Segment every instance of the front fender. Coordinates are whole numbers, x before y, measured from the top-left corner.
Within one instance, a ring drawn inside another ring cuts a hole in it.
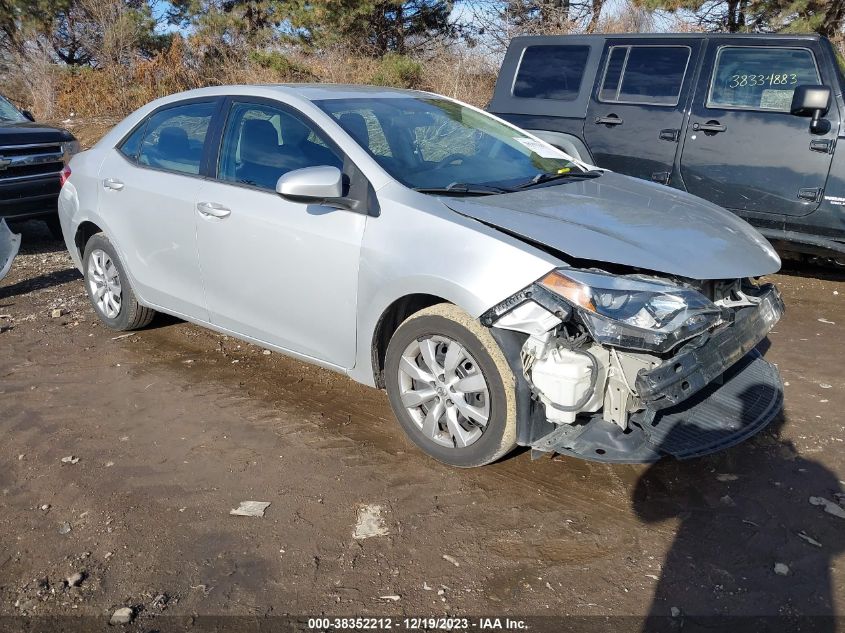
[[[371,386],[375,384],[373,368],[373,343],[377,327],[385,312],[394,302],[411,295],[432,295],[456,305],[475,318],[564,263],[555,257],[491,227],[453,212],[438,199],[420,194],[406,206],[383,190],[379,195],[382,214],[377,218],[369,218],[365,231],[359,271],[356,356],[355,365],[347,371],[352,378]]]

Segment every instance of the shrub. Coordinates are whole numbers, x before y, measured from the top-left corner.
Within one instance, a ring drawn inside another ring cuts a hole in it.
[[[371,84],[404,88],[416,88],[421,85],[423,77],[423,68],[422,64],[406,56],[394,54],[389,54],[382,58],[376,71],[371,79]]]

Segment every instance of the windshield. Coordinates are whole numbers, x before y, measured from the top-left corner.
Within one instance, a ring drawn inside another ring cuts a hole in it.
[[[0,96],[0,121],[7,121],[16,122],[25,121],[26,119],[17,108],[8,101],[4,97]]]
[[[442,190],[452,186],[456,193],[471,187],[489,187],[491,193],[549,174],[554,176],[582,172],[572,160],[562,152],[471,108],[438,97],[403,97],[399,98],[357,98],[315,101],[316,105],[329,114],[395,179],[412,188]]]

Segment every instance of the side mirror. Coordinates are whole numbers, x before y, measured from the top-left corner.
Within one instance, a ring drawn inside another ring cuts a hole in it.
[[[28,110],[23,110],[22,113],[29,121],[34,122],[35,122],[35,118],[33,114]]]
[[[811,117],[810,130],[814,133],[826,133],[830,127],[829,122],[820,119],[828,112],[831,98],[831,91],[829,87],[818,85],[803,85],[795,88],[790,109],[792,115],[804,117]]]
[[[331,166],[317,166],[293,170],[281,176],[278,180],[276,186],[276,192],[286,199],[297,202],[318,204],[340,208],[348,208],[356,211],[360,205],[359,201],[343,196],[344,185],[342,172],[338,168]]]

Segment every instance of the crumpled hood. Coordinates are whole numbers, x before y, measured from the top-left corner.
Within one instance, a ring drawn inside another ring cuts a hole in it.
[[[766,239],[747,223],[724,209],[699,198],[664,186],[608,172],[599,177],[507,194],[472,198],[442,198],[443,203],[458,213],[559,251],[572,257],[632,266],[698,280],[751,277],[772,273],[780,269],[780,259]]]

